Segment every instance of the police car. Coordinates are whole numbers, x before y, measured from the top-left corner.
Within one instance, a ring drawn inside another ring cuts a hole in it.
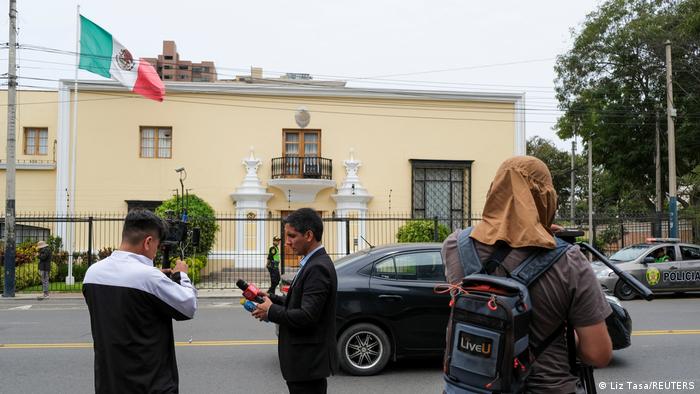
[[[673,238],[648,238],[645,243],[637,244],[624,248],[610,256],[609,260],[622,270],[631,274],[655,293],[677,293],[689,291],[700,291],[700,245],[681,243],[679,239]],[[612,293],[622,300],[631,300],[638,295],[609,268],[599,262],[593,262],[593,268],[599,282],[605,291]]]

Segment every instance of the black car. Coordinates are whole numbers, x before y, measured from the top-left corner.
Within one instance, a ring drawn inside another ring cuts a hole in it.
[[[341,368],[349,374],[358,375],[371,375],[380,372],[390,360],[406,357],[440,356],[444,354],[446,329],[450,312],[450,294],[435,293],[435,285],[446,284],[440,243],[404,243],[380,246],[363,250],[336,260],[336,268],[338,279],[337,316],[338,350]],[[614,297],[608,297],[608,301],[620,317],[616,325],[608,324],[615,350],[629,346],[629,333],[631,329],[631,320],[628,313]],[[283,292],[291,280],[293,275],[285,274],[283,278]]]
[[[441,243],[428,244],[408,244],[386,245],[362,251],[342,258],[336,261],[338,280],[337,316],[338,346],[341,367],[348,373],[356,375],[370,375],[380,372],[389,361],[406,356],[438,356],[443,354],[445,345],[445,332],[450,312],[450,294],[435,294],[435,286],[446,282],[440,251]]]

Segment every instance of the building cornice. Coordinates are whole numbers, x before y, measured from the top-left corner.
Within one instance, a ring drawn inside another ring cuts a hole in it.
[[[510,103],[516,103],[524,100],[524,93],[520,92],[475,92],[453,91],[420,90],[380,89],[317,86],[296,82],[277,85],[269,84],[224,83],[170,82],[165,84],[167,102],[167,92],[176,93],[232,94],[237,95],[266,96],[324,97],[406,100],[471,101]],[[105,81],[79,80],[78,85],[78,91],[126,92],[125,88],[115,82]],[[72,90],[74,82],[73,80],[60,80],[60,86]]]

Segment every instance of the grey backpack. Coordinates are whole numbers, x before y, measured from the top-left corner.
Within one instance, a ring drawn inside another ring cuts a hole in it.
[[[532,364],[537,356],[555,339],[561,336],[565,329],[564,323],[536,348],[530,345],[529,337],[532,308],[528,287],[550,268],[566,251],[571,245],[558,238],[555,249],[538,249],[504,277],[491,275],[511,251],[507,244],[498,242],[494,253],[483,264],[477,253],[473,240],[469,236],[472,228],[467,228],[458,234],[458,245],[460,261],[465,273],[459,292],[453,302],[448,330],[444,369],[445,393],[517,393],[523,391]]]

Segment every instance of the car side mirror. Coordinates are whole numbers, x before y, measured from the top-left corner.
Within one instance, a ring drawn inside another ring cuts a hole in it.
[[[655,262],[655,260],[654,258],[650,256],[646,256],[643,260],[642,263],[646,265]]]

